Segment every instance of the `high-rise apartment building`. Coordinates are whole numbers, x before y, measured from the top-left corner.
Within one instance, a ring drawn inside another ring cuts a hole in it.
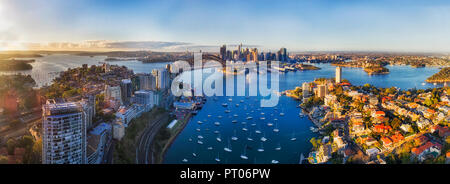
[[[43,107],[43,139],[42,162],[45,164],[86,164],[86,126],[87,116],[83,109],[82,104],[74,102],[68,103],[56,103],[55,101],[49,100]]]
[[[342,78],[341,80],[342,71],[341,67],[337,66],[339,67],[336,67],[336,72],[335,76],[336,74],[335,79],[336,83],[341,83]]]

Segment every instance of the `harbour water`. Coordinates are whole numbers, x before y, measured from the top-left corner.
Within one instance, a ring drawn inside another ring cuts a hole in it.
[[[224,97],[209,97],[202,110],[192,118],[185,128],[178,136],[166,153],[164,163],[258,163],[298,163],[302,153],[307,155],[312,146],[309,140],[316,134],[311,132],[310,128],[314,124],[306,117],[299,117],[300,108],[297,108],[299,102],[284,96],[280,97],[278,105],[272,108],[260,108],[260,96],[252,97]],[[343,78],[348,79],[353,85],[362,85],[369,83],[378,87],[390,87],[394,86],[403,89],[415,88],[420,89],[438,87],[431,84],[423,84],[425,79],[440,70],[436,68],[414,68],[407,66],[387,66],[392,73],[385,75],[377,75],[369,76],[360,68],[343,68]],[[280,75],[279,82],[280,92],[300,86],[303,82],[312,81],[316,78],[324,77],[330,78],[335,76],[335,67],[328,64],[315,64],[322,70],[289,72]],[[226,108],[220,104],[226,104]],[[248,117],[253,117],[249,121]],[[275,132],[276,127],[279,131]],[[221,141],[217,140],[218,136]],[[237,140],[233,140],[235,136]]]
[[[270,108],[260,108],[260,101],[262,97],[258,96],[254,97],[224,96],[220,97],[209,97],[202,110],[190,120],[185,128],[178,136],[166,153],[164,163],[270,163],[274,162],[285,163],[298,163],[301,153],[306,154],[312,149],[309,140],[316,134],[311,132],[310,127],[314,125],[305,117],[298,116],[301,109],[297,108],[299,102],[284,96],[280,96],[278,106]],[[377,75],[369,76],[361,68],[343,68],[342,73],[343,78],[347,79],[354,85],[363,85],[367,83],[380,87],[390,87],[394,86],[403,89],[415,88],[422,89],[443,86],[424,83],[426,78],[439,71],[439,68],[413,68],[409,66],[386,66],[391,72],[386,75]],[[98,65],[104,62],[105,56],[92,57],[67,55],[49,55],[40,58],[36,58],[36,62],[32,63],[33,67],[32,71],[12,72],[0,72],[0,74],[10,74],[15,73],[30,74],[36,81],[39,87],[50,83],[60,72],[70,68],[79,67],[83,64]],[[322,69],[320,70],[288,72],[280,75],[279,82],[280,91],[294,88],[307,81],[322,77],[330,78],[335,76],[335,67],[328,64],[314,64]],[[162,68],[168,63],[143,63],[139,61],[118,61],[109,63],[125,66],[137,73],[149,73],[153,69]],[[228,147],[232,152],[225,151]],[[216,139],[220,137],[221,143]],[[198,144],[199,139],[203,144]],[[234,136],[237,140],[231,140]],[[227,103],[226,107],[221,105]],[[229,113],[224,112],[229,109]],[[278,128],[278,132],[273,130]],[[295,142],[291,138],[296,138]]]

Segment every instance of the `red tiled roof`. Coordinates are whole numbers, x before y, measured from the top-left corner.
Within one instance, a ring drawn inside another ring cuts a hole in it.
[[[396,143],[404,139],[403,135],[402,135],[399,133],[396,134],[390,137],[394,143]]]
[[[416,148],[414,148],[411,150],[414,154],[419,155],[424,151],[428,149],[433,146],[435,146],[439,148],[440,150],[442,147],[441,145],[437,143],[428,142],[423,145]]]
[[[376,111],[375,115],[376,114],[377,115],[381,115],[385,116],[385,112],[383,111]]]

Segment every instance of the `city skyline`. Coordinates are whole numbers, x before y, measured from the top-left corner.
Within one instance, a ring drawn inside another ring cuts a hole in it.
[[[130,2],[112,1],[63,1],[53,0],[45,3],[34,1],[0,1],[0,50],[21,50],[35,48],[53,49],[50,47],[40,47],[47,42],[79,43],[99,43],[99,49],[176,51],[215,50],[221,45],[245,43],[257,47],[262,51],[275,50],[282,47],[288,48],[290,52],[311,51],[379,51],[402,52],[450,52],[450,39],[448,35],[450,28],[450,3],[443,1],[380,1],[376,2],[360,1],[284,1],[280,2],[260,1],[226,1],[222,2],[194,1],[134,1]],[[79,50],[95,50],[86,46],[80,46]],[[88,42],[85,40],[101,40]]]

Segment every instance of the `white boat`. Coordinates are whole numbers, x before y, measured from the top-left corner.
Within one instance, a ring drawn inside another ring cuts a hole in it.
[[[248,141],[253,141],[252,137],[251,139],[252,133],[250,132],[249,136],[247,138]]]
[[[236,114],[234,114],[233,117],[238,117],[238,115]]]
[[[249,116],[245,119],[250,120],[253,118],[250,116]]]
[[[237,141],[238,139],[238,137],[236,135],[236,130],[234,130],[234,135],[230,138],[234,141]]]
[[[204,122],[200,121],[197,121],[198,124],[202,124]]]
[[[197,157],[197,154],[196,153],[192,153],[193,157]]]
[[[263,143],[261,141],[261,147],[256,150],[259,152],[264,152]]]
[[[232,102],[232,98],[229,98],[228,101],[231,102]]]
[[[240,158],[244,160],[248,160],[248,157],[246,155],[246,147],[248,146],[245,146],[243,154],[240,155]]]
[[[263,112],[260,113],[261,115],[265,115],[265,113]]]
[[[213,132],[216,134],[218,134],[221,133],[217,130]]]
[[[243,103],[244,101],[245,100],[240,100],[240,103]]]
[[[237,123],[237,120],[233,120],[232,123]]]
[[[267,123],[267,126],[271,127],[272,125],[273,127],[273,123],[269,123],[271,122]]]
[[[229,105],[226,103],[222,103],[223,108],[224,107],[227,107]]]
[[[191,142],[192,142],[192,138],[189,138],[188,141]]]
[[[201,145],[204,143],[200,140],[198,140],[197,143]]]
[[[295,133],[294,131],[290,140],[293,141],[295,141],[296,140]]]
[[[222,141],[220,137],[218,137],[215,139],[219,142],[221,142]]]
[[[256,124],[254,123],[252,123],[251,126],[256,126]]]
[[[426,85],[426,83],[422,83],[422,85]]]
[[[262,132],[259,130],[255,130],[255,133],[260,134]]]
[[[219,156],[219,152],[218,155],[215,159],[216,162],[220,162],[221,161]]]
[[[259,139],[263,142],[267,141],[267,138],[265,138],[265,132],[264,135]]]
[[[216,122],[214,123],[216,126],[220,126],[220,122]]]
[[[247,131],[249,130],[245,127],[243,127],[242,129],[243,131]]]
[[[273,130],[273,132],[278,133],[279,132],[278,125],[276,122],[275,127]]]
[[[208,147],[207,150],[212,150],[214,148],[212,147]]]
[[[202,130],[199,128],[197,128],[196,131],[200,132]]]
[[[264,120],[265,120],[265,117],[262,117],[259,119]]]
[[[230,113],[232,111],[228,110],[223,111],[226,113]]]
[[[275,149],[277,151],[281,150],[281,146],[279,142],[277,146]]]
[[[187,163],[188,161],[186,158],[182,160],[183,163]]]
[[[239,107],[240,104],[235,104],[236,107]]]
[[[274,164],[278,164],[280,162],[276,160],[272,160],[271,163]]]
[[[244,125],[248,124],[245,122],[240,123],[243,125]]]
[[[206,115],[209,117],[213,116],[209,114],[210,115]]]
[[[199,138],[197,139],[201,139],[205,138],[201,135],[196,136]]]
[[[280,113],[280,116],[284,116],[284,113]]]
[[[223,117],[220,115],[217,117],[220,119]]]
[[[226,147],[225,146],[224,151],[228,152],[232,152],[230,141],[228,139],[228,147]]]

